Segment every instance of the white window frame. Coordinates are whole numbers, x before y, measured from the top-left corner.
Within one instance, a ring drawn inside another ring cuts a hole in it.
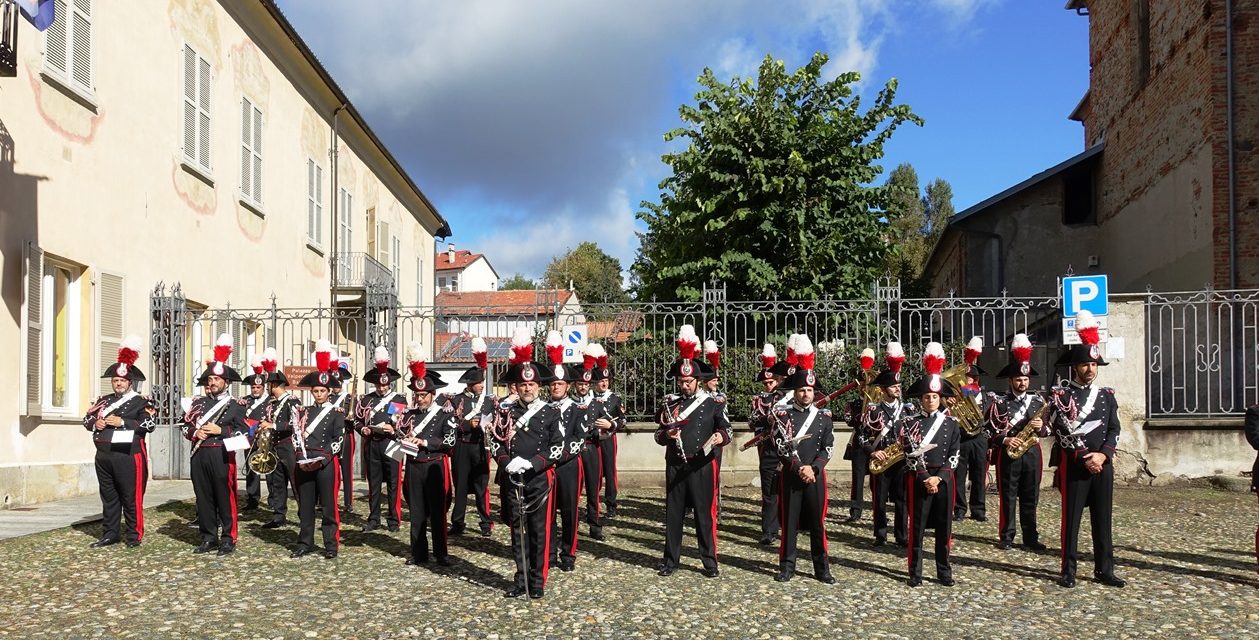
[[[416,299],[415,303],[418,307],[423,305],[423,299],[422,295],[424,278],[423,265],[422,257],[416,257]]]
[[[307,200],[308,208],[306,240],[308,246],[319,253],[323,254],[322,233],[322,215],[323,211],[322,188],[323,169],[313,158],[308,158],[307,164],[308,196]]]
[[[81,375],[81,347],[82,319],[81,290],[84,272],[79,266],[45,255],[44,259],[41,297],[43,325],[41,352],[41,411],[43,416],[68,417],[79,417],[79,379]],[[53,294],[54,268],[69,271],[73,277],[67,285],[66,352],[66,401],[63,407],[52,405],[53,386],[52,382],[56,372],[53,356],[53,341],[55,337],[55,319],[53,314],[54,298]]]
[[[264,124],[263,113],[259,107],[245,95],[241,97],[241,172],[239,190],[241,202],[261,216],[264,199],[262,193],[263,138]]]
[[[181,121],[184,139],[181,145],[183,166],[193,171],[212,183],[213,179],[213,128],[212,107],[214,77],[213,64],[186,41],[180,51],[181,89]],[[187,136],[189,129],[188,119],[191,115],[195,119],[192,125],[192,149],[189,148]],[[196,66],[192,71],[192,87],[189,86],[189,67],[190,63]]]
[[[396,234],[391,237],[391,261],[390,268],[394,284],[394,289],[396,292],[400,291],[401,276],[400,239]]]
[[[337,275],[341,281],[347,282],[352,278],[353,272],[352,256],[353,248],[353,215],[352,211],[353,199],[352,193],[346,187],[340,187],[338,196],[337,225],[338,267],[341,272]]]
[[[54,22],[45,30],[44,57],[43,71],[45,76],[85,99],[94,106],[94,76],[93,61],[94,39],[92,21],[92,0],[55,0],[54,13]],[[81,69],[76,65],[75,56],[80,56]],[[62,39],[61,43],[55,42],[59,34]],[[62,64],[58,65],[58,57]]]

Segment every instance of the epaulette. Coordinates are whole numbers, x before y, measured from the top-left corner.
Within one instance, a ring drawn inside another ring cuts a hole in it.
[[[1115,389],[1110,387],[1102,387],[1102,391],[1106,392],[1112,395],[1116,394],[1115,393]]]
[[[446,413],[453,413],[455,412],[454,408],[450,403],[446,403],[442,408],[441,410]]]
[[[782,406],[778,406],[773,409],[775,415],[780,416],[788,416],[789,412],[787,408]]]
[[[665,400],[668,401],[672,401],[677,400],[680,396],[674,393],[670,393],[665,395]]]
[[[822,408],[818,410],[821,415],[829,416],[833,416],[832,411],[828,408]]]
[[[728,401],[725,395],[714,395],[711,396],[716,403],[720,404],[724,404]]]

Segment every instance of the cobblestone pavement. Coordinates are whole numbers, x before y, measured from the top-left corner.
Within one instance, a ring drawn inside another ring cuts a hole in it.
[[[504,600],[510,569],[507,528],[496,525],[492,538],[468,535],[452,540],[455,567],[405,567],[407,532],[359,534],[365,504],[343,522],[343,550],[336,561],[313,556],[291,561],[286,550],[296,537],[294,527],[274,531],[258,528],[270,516],[264,509],[243,519],[238,552],[225,558],[190,553],[197,540],[190,503],[173,503],[148,510],[146,542],[139,548],[86,548],[99,533],[99,524],[88,524],[0,542],[0,637],[272,638],[497,637],[717,637],[740,638],[870,637],[878,638],[957,637],[1259,637],[1259,590],[1252,545],[1256,514],[1255,496],[1200,488],[1117,490],[1115,531],[1118,574],[1129,581],[1126,589],[1106,588],[1085,579],[1072,591],[1056,586],[1058,499],[1053,492],[1042,493],[1041,520],[1048,553],[995,549],[995,516],[985,523],[966,521],[955,528],[955,588],[935,584],[930,551],[924,559],[926,583],[918,589],[906,587],[903,549],[872,549],[869,515],[857,525],[830,524],[830,550],[839,584],[829,586],[811,579],[805,535],[800,575],[787,584],[774,583],[777,555],[755,545],[759,531],[756,489],[728,488],[718,542],[723,574],[712,580],[701,577],[693,538],[687,535],[683,570],[668,579],[654,575],[662,546],[662,496],[659,490],[624,491],[619,515],[606,526],[606,542],[581,539],[575,573],[551,572],[545,600]],[[832,521],[848,512],[846,504],[832,499]],[[1081,578],[1091,576],[1091,558],[1081,562]],[[995,498],[990,495],[988,512],[996,516]],[[1087,527],[1080,548],[1090,549]]]

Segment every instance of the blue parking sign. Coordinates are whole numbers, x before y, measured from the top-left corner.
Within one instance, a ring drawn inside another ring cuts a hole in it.
[[[1062,281],[1063,309],[1063,317],[1075,317],[1081,310],[1086,310],[1097,316],[1105,316],[1108,312],[1108,281],[1106,275],[1064,277]]]

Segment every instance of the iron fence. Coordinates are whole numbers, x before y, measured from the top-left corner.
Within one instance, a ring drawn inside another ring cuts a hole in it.
[[[1259,347],[1259,290],[1217,290],[1207,289],[1199,292],[1147,293],[1145,307],[1147,362],[1147,410],[1149,417],[1219,417],[1241,415],[1249,405],[1259,402],[1259,363],[1255,357]]]

